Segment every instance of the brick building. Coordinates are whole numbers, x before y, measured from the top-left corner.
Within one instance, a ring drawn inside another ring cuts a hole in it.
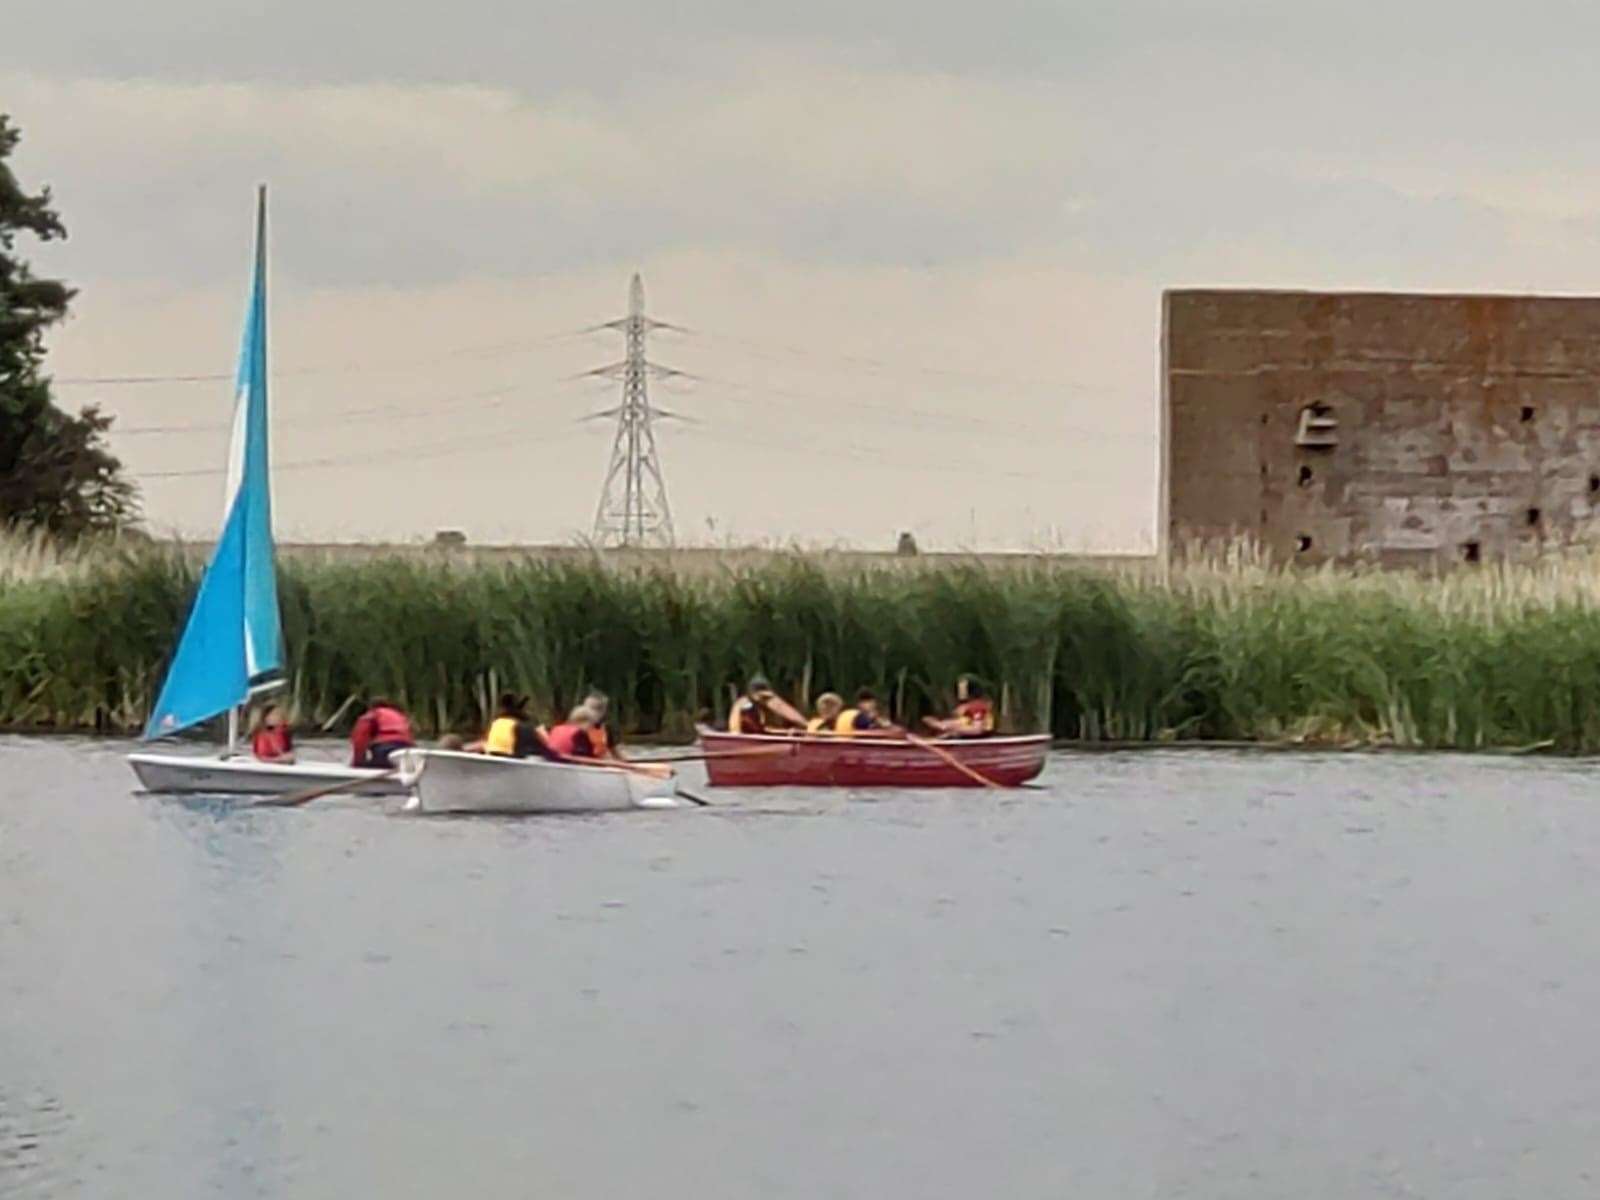
[[[1204,540],[1250,536],[1281,560],[1304,562],[1371,560],[1400,566],[1532,556],[1550,545],[1600,540],[1600,299],[1176,289],[1163,296],[1163,459],[1161,510],[1169,549]]]

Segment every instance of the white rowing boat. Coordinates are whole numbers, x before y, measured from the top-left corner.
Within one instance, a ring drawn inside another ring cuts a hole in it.
[[[472,753],[415,748],[396,752],[393,756],[400,784],[412,795],[406,810],[433,813],[583,813],[679,807],[676,775],[657,777],[625,768],[557,763],[539,759],[516,759]]]

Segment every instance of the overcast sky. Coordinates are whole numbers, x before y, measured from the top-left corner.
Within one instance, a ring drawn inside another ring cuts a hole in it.
[[[18,174],[53,187],[72,238],[34,257],[81,288],[74,319],[54,339],[53,367],[69,406],[96,400],[118,415],[117,447],[142,481],[151,524],[205,536],[218,521],[229,388],[213,382],[128,386],[65,380],[230,372],[242,310],[253,184],[270,184],[277,525],[281,539],[419,538],[447,526],[484,541],[564,541],[588,532],[609,448],[609,427],[576,419],[615,402],[613,386],[573,376],[621,356],[620,336],[579,332],[624,311],[630,273],[642,270],[652,313],[688,329],[653,339],[653,356],[696,377],[660,387],[657,400],[696,421],[664,427],[660,445],[681,541],[842,543],[887,548],[907,528],[928,548],[1148,549],[1155,537],[1159,292],[1177,285],[1593,292],[1600,273],[1600,171],[1594,122],[1600,5],[1571,2],[1176,0],[938,6],[904,0],[545,3],[463,0],[414,13],[377,0],[148,0],[140,5],[24,0],[0,46],[0,104],[24,130]]]

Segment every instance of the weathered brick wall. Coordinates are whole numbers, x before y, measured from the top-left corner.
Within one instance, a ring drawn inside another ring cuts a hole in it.
[[[1181,290],[1164,296],[1163,357],[1165,455],[1163,487],[1171,546],[1242,534],[1256,538],[1276,557],[1305,562],[1371,560],[1397,564],[1531,556],[1550,546],[1600,539],[1600,299]],[[1334,445],[1297,445],[1304,411],[1313,407],[1337,427],[1317,435]]]

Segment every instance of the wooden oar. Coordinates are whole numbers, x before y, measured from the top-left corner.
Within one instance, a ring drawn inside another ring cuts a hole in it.
[[[351,705],[357,703],[358,695],[352,694],[339,707],[328,720],[321,725],[320,730],[325,733],[330,731],[344,715]]]
[[[908,731],[905,735],[906,740],[932,753],[971,779],[986,787],[994,789],[1004,789],[1003,785],[975,770],[939,746]]]
[[[786,701],[772,693],[763,699],[753,697],[756,703],[768,711],[777,714],[796,728],[802,731],[806,730],[808,723],[804,715]]]
[[[559,761],[565,764],[583,767],[623,770],[657,779],[665,779],[674,774],[669,768],[664,772],[653,769],[652,763],[632,761],[613,757],[601,758],[561,754],[557,752]]]
[[[682,754],[658,756],[643,761],[654,763],[668,763],[717,760],[756,757],[787,756],[795,753],[796,745],[792,743],[788,745],[732,751],[690,752]]]
[[[665,775],[651,769],[654,763],[663,760],[654,760],[636,763],[618,758],[602,758],[598,759],[563,755],[563,760],[569,764],[585,766],[617,768],[659,780],[673,777],[676,773],[668,769]],[[710,802],[694,794],[675,787],[675,794],[689,800],[698,806],[711,807]]]
[[[676,774],[669,769],[665,775],[651,769],[652,763],[635,763],[614,757],[608,758],[593,758],[582,756],[567,755],[554,752],[558,755],[558,760],[568,765],[625,770],[659,780]],[[711,807],[710,802],[678,787],[675,793],[701,807]]]
[[[368,784],[391,778],[397,775],[397,770],[385,770],[377,775],[346,780],[336,784],[324,786],[285,796],[257,802],[258,806],[273,806],[292,807],[302,805],[312,800],[338,793],[349,791]]]

